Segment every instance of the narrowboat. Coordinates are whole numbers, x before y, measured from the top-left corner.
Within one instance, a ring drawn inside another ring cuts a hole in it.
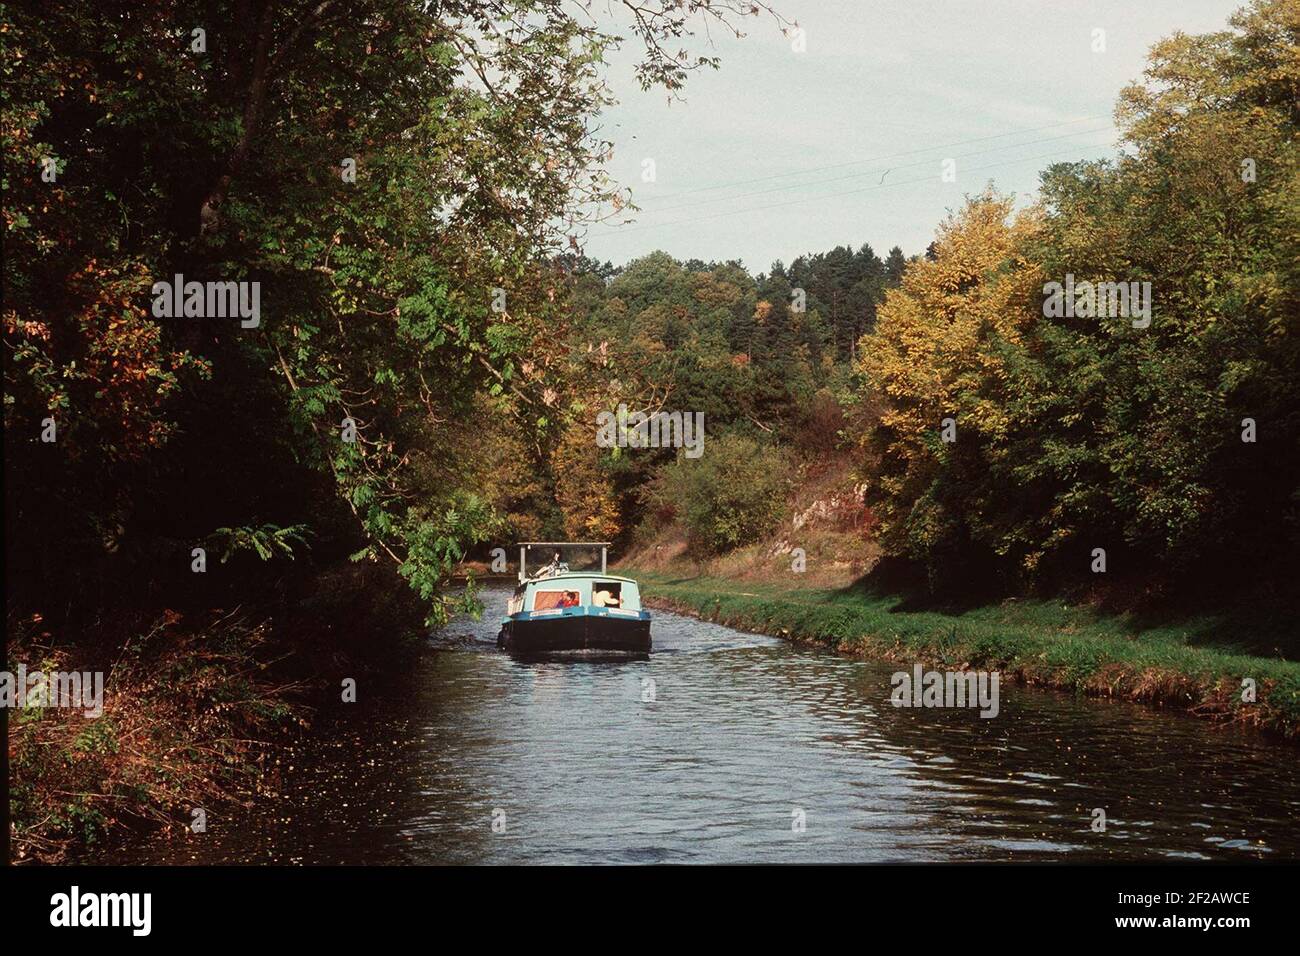
[[[566,656],[645,656],[651,651],[650,613],[642,609],[636,580],[606,572],[607,542],[529,542],[520,545],[519,583],[509,600],[498,638],[498,646],[519,655]],[[560,547],[600,548],[601,571],[573,571],[560,560]],[[551,562],[530,576],[525,567],[528,547],[555,548]]]

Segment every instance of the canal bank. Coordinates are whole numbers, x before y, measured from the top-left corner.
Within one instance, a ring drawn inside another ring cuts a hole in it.
[[[250,804],[209,811],[205,833],[180,825],[97,850],[84,862],[126,864],[738,863],[1275,861],[1300,859],[1300,835],[1294,827],[1300,771],[1291,746],[1236,725],[1217,732],[1157,708],[1020,686],[1003,686],[998,715],[988,720],[972,709],[890,706],[892,664],[861,660],[660,610],[653,618],[654,651],[644,660],[531,661],[499,651],[494,636],[510,590],[485,587],[481,619],[457,618],[383,686],[362,680],[356,702],[321,704],[309,732],[279,755],[265,795]],[[1098,808],[1105,810],[1105,830],[1095,830]]]
[[[96,845],[127,843],[158,828],[187,831],[274,792],[276,772],[315,717],[356,693],[390,685],[424,649],[423,611],[404,582],[381,566],[350,563],[323,569],[280,599],[222,609],[158,609],[104,616],[96,633],[79,644],[55,640],[38,615],[10,622],[7,671],[0,672],[0,706],[8,708],[10,862],[51,864],[77,860]],[[93,706],[71,706],[39,691],[59,686],[60,675],[85,676],[79,683],[100,689]],[[4,678],[20,676],[24,690],[16,701]]]
[[[855,657],[946,668],[999,671],[1004,679],[1095,696],[1138,701],[1210,719],[1249,726],[1293,741],[1300,740],[1300,665],[1294,661],[1241,653],[1213,634],[1214,622],[1200,618],[1150,627],[1127,615],[1106,615],[1049,601],[1015,601],[960,611],[912,610],[901,595],[873,593],[862,587],[800,588],[740,580],[623,568],[642,582],[645,603],[732,627],[820,646]]]

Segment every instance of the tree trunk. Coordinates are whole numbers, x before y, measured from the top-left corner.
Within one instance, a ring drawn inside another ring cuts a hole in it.
[[[252,73],[245,105],[240,138],[227,161],[225,169],[203,201],[200,210],[200,233],[205,234],[216,230],[220,224],[220,207],[224,202],[231,184],[246,162],[260,121],[269,84],[269,49],[271,41],[275,0],[267,0],[258,24]]]

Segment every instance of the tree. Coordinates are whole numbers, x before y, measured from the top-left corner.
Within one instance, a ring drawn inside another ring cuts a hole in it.
[[[1129,570],[1157,565],[1189,582],[1213,571],[1286,577],[1296,565],[1300,536],[1296,474],[1300,472],[1300,279],[1290,240],[1300,219],[1295,139],[1300,71],[1283,53],[1300,33],[1300,2],[1256,2],[1231,19],[1234,31],[1196,37],[1178,34],[1154,47],[1147,82],[1125,89],[1118,112],[1131,150],[1117,161],[1056,165],[1043,176],[1042,206],[1007,223],[1008,203],[989,193],[967,205],[887,296],[874,334],[864,340],[862,371],[889,406],[866,440],[873,498],[888,548],[942,568],[973,554],[1002,559],[1002,568],[1040,580],[1078,578],[1086,555],[1100,545]],[[1076,312],[1048,302],[1049,281],[1077,283],[1084,302]],[[1113,293],[1106,308],[1093,308],[1091,291],[1121,283],[1128,300]],[[946,417],[954,424],[956,441],[944,442],[938,425]],[[1268,422],[1267,445],[1246,427]]]
[[[907,260],[900,247],[894,246],[889,251],[884,264],[885,280],[888,287],[897,287],[901,282],[907,264]]]
[[[859,367],[868,384],[889,403],[875,426],[864,438],[869,462],[867,498],[880,520],[879,535],[887,550],[925,562],[936,575],[963,558],[981,520],[997,511],[979,486],[987,464],[984,445],[1006,431],[1006,416],[998,401],[978,394],[977,387],[985,378],[998,382],[1002,369],[996,353],[1002,342],[1017,340],[1030,319],[1025,303],[1039,277],[1036,269],[1016,249],[1037,227],[1033,210],[1008,223],[1011,201],[990,191],[972,199],[939,228],[934,259],[915,262],[904,274],[902,286],[889,291],[877,315],[876,329],[861,340]]]
[[[434,623],[446,617],[438,586],[455,560],[499,525],[478,480],[457,467],[452,421],[482,413],[485,392],[531,437],[556,425],[545,380],[562,366],[541,337],[561,307],[555,252],[576,242],[588,220],[624,202],[601,168],[610,146],[592,133],[591,117],[610,101],[602,74],[605,52],[619,38],[561,0],[452,0],[431,5],[399,0],[240,0],[226,19],[195,0],[171,0],[139,10],[79,2],[35,13],[16,9],[6,43],[2,133],[21,163],[6,167],[7,283],[4,318],[6,430],[21,442],[7,463],[11,555],[35,554],[30,595],[46,594],[52,554],[78,539],[99,539],[105,548],[148,521],[141,504],[182,513],[171,534],[201,517],[205,493],[151,501],[169,438],[210,407],[241,407],[238,396],[272,386],[275,394],[244,433],[328,475],[366,537],[357,557],[388,563],[431,603]],[[639,79],[676,91],[691,70],[717,64],[668,49],[705,22],[732,27],[765,4],[655,2],[617,5],[644,50]],[[255,328],[215,319],[173,320],[149,314],[151,283],[175,276],[259,284],[263,313]],[[52,412],[63,433],[54,449],[39,442],[39,423]],[[213,490],[221,468],[191,460],[190,475]],[[253,525],[252,516],[209,516],[208,528]],[[41,179],[47,157],[62,174],[54,183]],[[283,474],[265,474],[260,483],[275,488]],[[239,428],[222,433],[238,449]]]
[[[689,551],[699,557],[718,555],[762,538],[776,527],[782,517],[787,490],[787,464],[782,452],[739,435],[726,435],[712,439],[708,453],[695,460],[681,457],[664,469],[642,494],[643,503],[656,514],[679,518],[686,529]]]

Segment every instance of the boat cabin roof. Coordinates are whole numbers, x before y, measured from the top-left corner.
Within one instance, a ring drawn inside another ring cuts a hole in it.
[[[637,585],[635,579],[623,576],[595,571],[569,571],[541,578],[531,578],[517,586],[516,591],[521,591],[530,586],[545,585],[555,582],[586,580],[612,581]]]
[[[587,547],[602,546],[609,547],[612,542],[597,542],[599,541],[585,542],[555,541],[530,541],[526,542],[517,542],[516,546],[532,547],[536,546],[559,547]]]

